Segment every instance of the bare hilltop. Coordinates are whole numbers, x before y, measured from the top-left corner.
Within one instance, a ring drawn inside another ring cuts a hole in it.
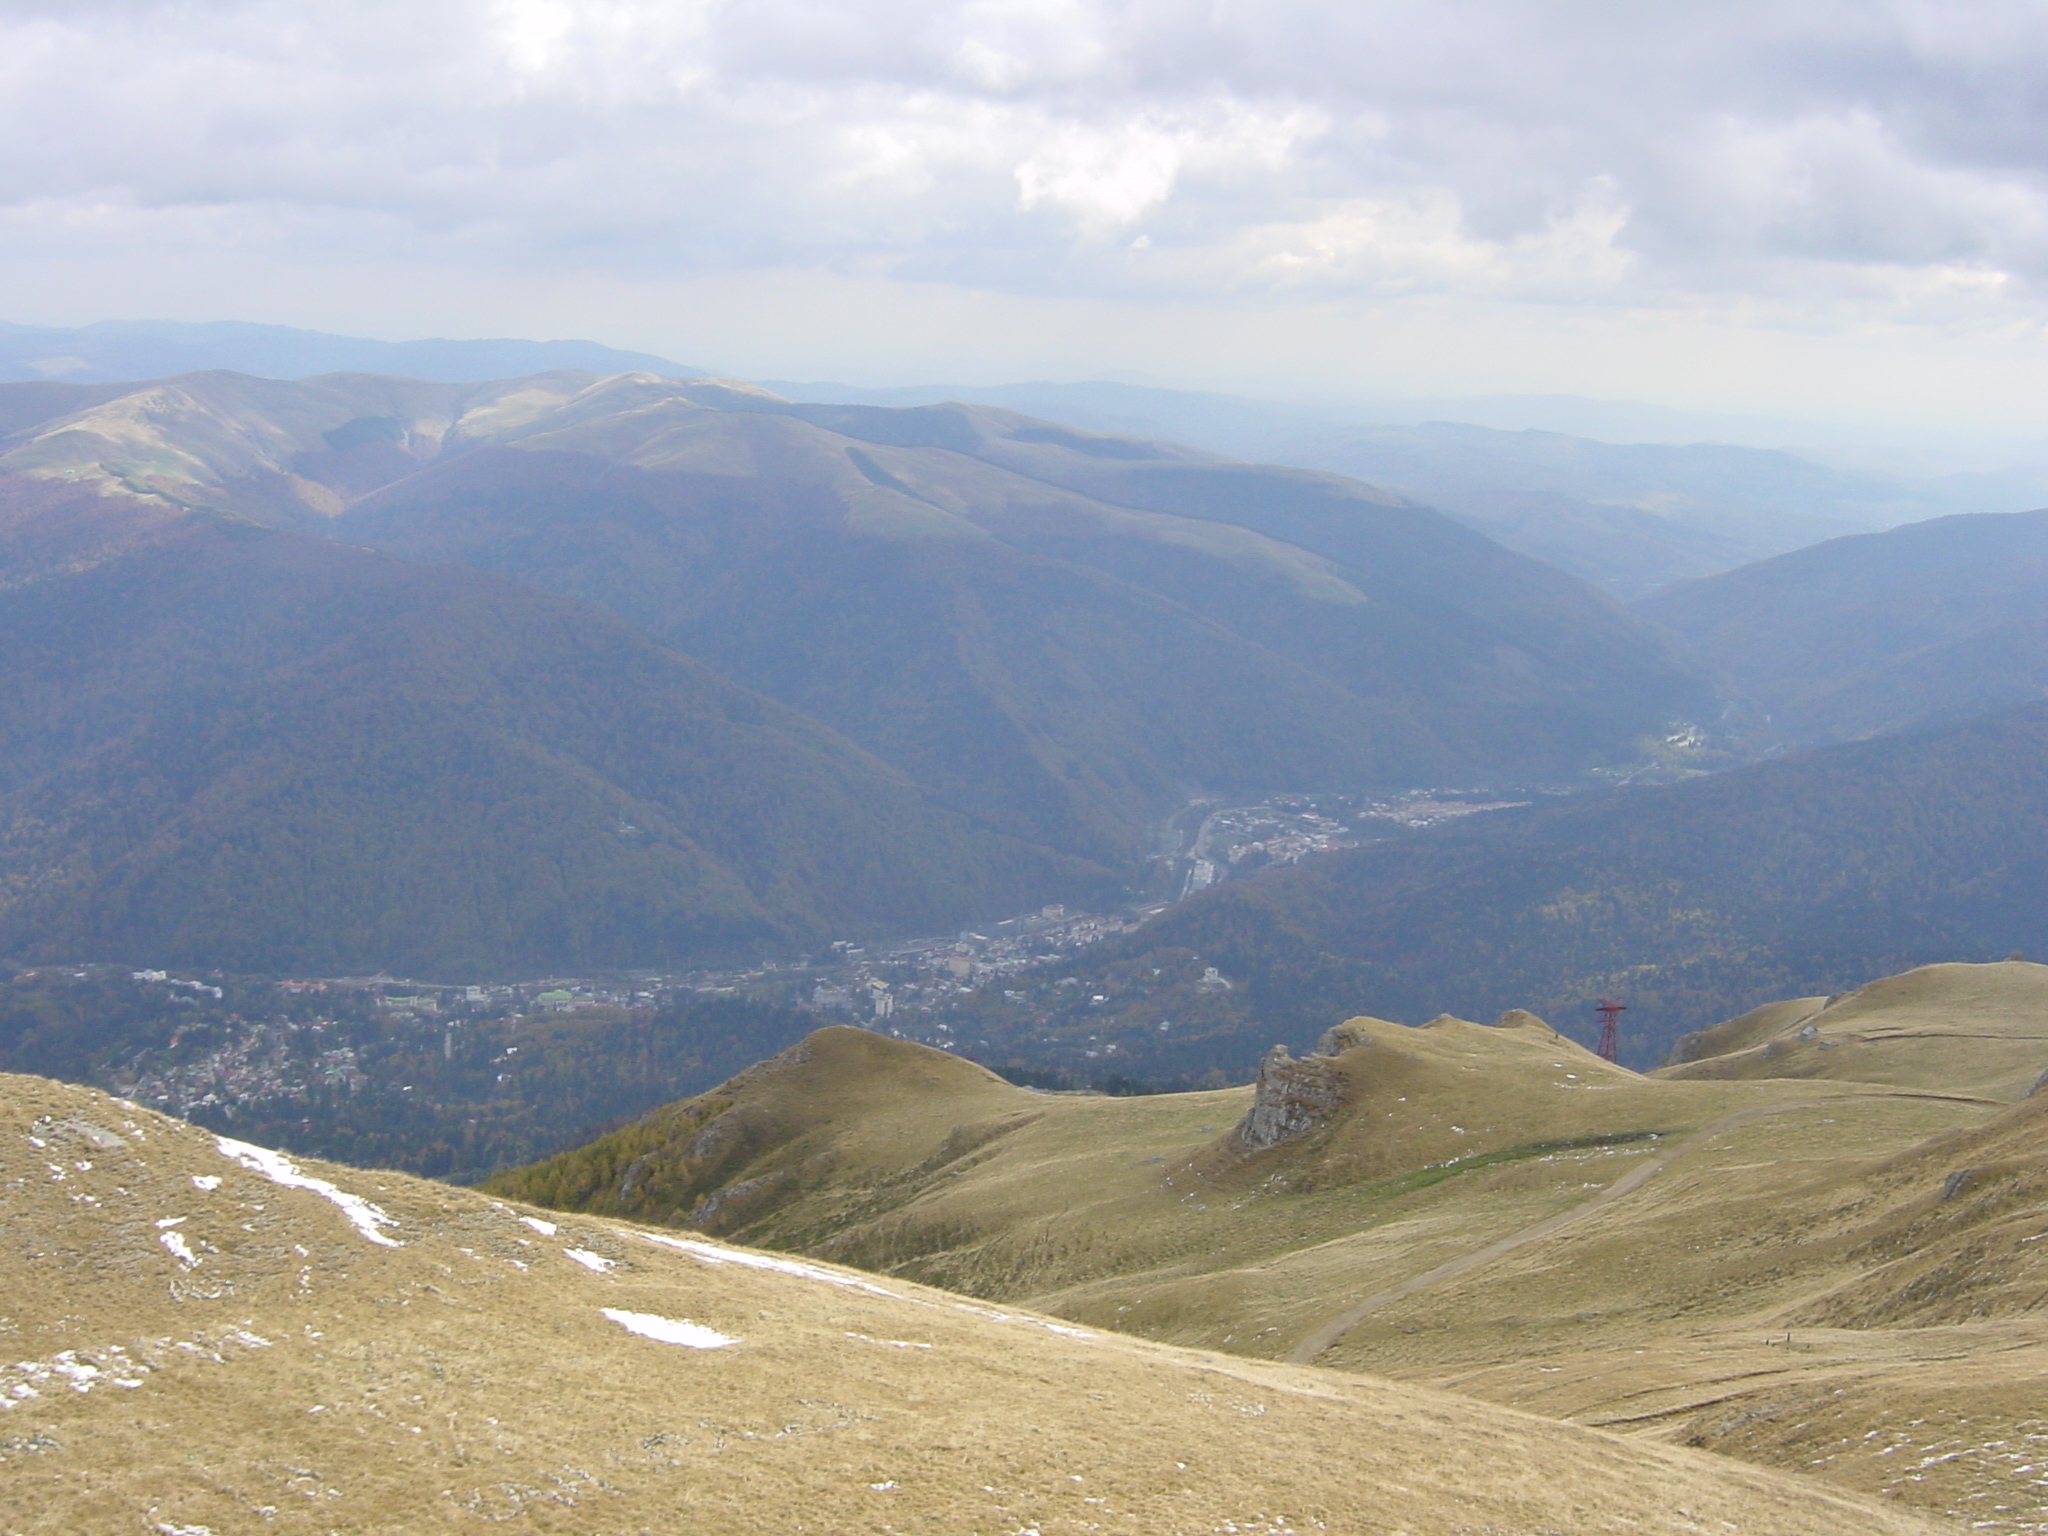
[[[1683,1063],[1645,1076],[1601,1060],[1523,1011],[1486,1025],[1444,1016],[1418,1028],[1362,1017],[1332,1029],[1309,1056],[1273,1050],[1253,1087],[1139,1098],[1033,1093],[941,1052],[851,1029],[828,1029],[726,1084],[493,1184],[498,1193],[764,1244],[1185,1347],[1423,1383],[1664,1444],[1709,1447],[1995,1532],[2048,1529],[2048,1422],[2039,1411],[2048,1363],[2048,1094],[2033,1093],[2048,1059],[2048,966],[2017,962],[1931,966],[1835,997],[1792,999],[1692,1037]]]

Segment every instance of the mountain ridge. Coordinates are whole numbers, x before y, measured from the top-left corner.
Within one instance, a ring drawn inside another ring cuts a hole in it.
[[[468,387],[340,374],[292,385],[215,373],[162,382],[20,428],[0,444],[0,471],[238,515],[378,546],[410,560],[465,561],[609,610],[653,636],[826,723],[895,765],[943,803],[1002,832],[1138,876],[1157,822],[1199,792],[1571,773],[1637,757],[1641,741],[1712,708],[1707,695],[1624,613],[1580,583],[1402,499],[1322,473],[1238,465],[1193,450],[1073,431],[991,408],[803,406],[732,381],[561,372]]]

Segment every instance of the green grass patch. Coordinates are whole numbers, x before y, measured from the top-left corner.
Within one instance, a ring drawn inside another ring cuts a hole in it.
[[[1564,1152],[1636,1143],[1658,1138],[1663,1132],[1648,1130],[1636,1130],[1537,1143],[1480,1154],[1418,1169],[1370,1185],[1363,1191],[1369,1198],[1388,1199],[1425,1189],[1463,1172]]]

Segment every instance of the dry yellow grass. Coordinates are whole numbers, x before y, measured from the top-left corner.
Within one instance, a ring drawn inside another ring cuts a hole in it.
[[[1905,1533],[1930,1529],[1914,1516],[1785,1475],[1364,1377],[1167,1348],[911,1285],[607,1220],[539,1213],[398,1175],[283,1162],[85,1089],[0,1077],[0,1180],[7,1239],[0,1251],[0,1529],[15,1533],[435,1533],[492,1529],[570,1533],[1197,1533],[1368,1532],[1431,1536],[1575,1536],[1598,1532]]]
[[[2048,967],[2020,960],[1989,964],[1944,964],[1920,968],[1830,999],[1803,999],[1762,1009],[1704,1034],[1717,1055],[1660,1072],[1661,1077],[1832,1079],[1972,1093],[2010,1101],[2026,1096],[2048,1068]]]
[[[943,1055],[851,1030],[821,1032],[802,1051],[700,1100],[667,1110],[585,1155],[583,1200],[618,1202],[621,1170],[644,1158],[636,1216],[672,1221],[738,1190],[707,1219],[725,1233],[936,1283],[1189,1347],[1276,1358],[1299,1355],[1796,1468],[2002,1532],[2048,1530],[2048,1485],[2027,1452],[2048,1445],[2048,1412],[2036,1414],[2048,1291],[2048,1174],[2048,1099],[2008,1108],[2048,1066],[2048,967],[1935,966],[1836,998],[1778,1004],[1719,1032],[1743,1057],[1641,1077],[1601,1063],[1524,1015],[1505,1028],[1444,1019],[1420,1030],[1356,1019],[1314,1069],[1338,1085],[1339,1108],[1306,1134],[1258,1151],[1231,1137],[1250,1089],[1129,1101],[1028,1094]],[[650,1167],[669,1170],[667,1193],[654,1194]]]

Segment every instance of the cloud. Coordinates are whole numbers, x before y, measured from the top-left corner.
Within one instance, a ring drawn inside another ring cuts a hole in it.
[[[1024,295],[1236,303],[1253,294],[1364,302],[1423,296],[1622,312],[1740,306],[1771,323],[2039,324],[2048,281],[2048,12],[2031,0],[1724,0],[1710,7],[1541,0],[375,0],[318,7],[291,0],[8,0],[0,5],[0,226],[51,255],[165,248],[260,253],[267,262],[406,261],[521,272],[598,271],[633,280],[796,268]]]

